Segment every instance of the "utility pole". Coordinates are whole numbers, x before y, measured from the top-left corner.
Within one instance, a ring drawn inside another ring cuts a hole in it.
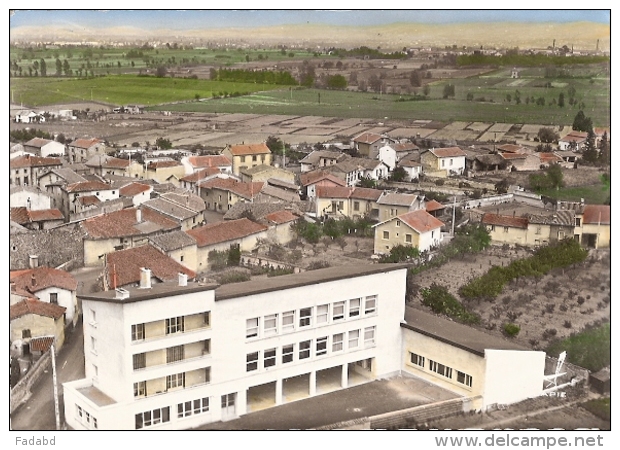
[[[455,195],[453,200],[452,217],[452,227],[451,236],[454,237],[455,229],[455,215],[456,201],[456,197]]]
[[[52,365],[53,379],[53,386],[54,402],[55,412],[56,426],[56,430],[60,430],[59,400],[58,399],[57,374],[56,368],[55,351],[55,347],[53,343],[50,348]]]

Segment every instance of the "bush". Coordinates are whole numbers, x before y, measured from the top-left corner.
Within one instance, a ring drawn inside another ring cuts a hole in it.
[[[513,337],[517,336],[520,331],[520,327],[517,325],[513,323],[507,323],[503,325],[503,331],[505,335],[509,337]]]
[[[565,328],[572,328],[572,322],[568,320],[565,320],[564,325]]]
[[[438,186],[443,186],[445,182],[443,179],[438,179],[436,180],[435,181],[435,185]]]
[[[225,284],[249,281],[251,277],[249,273],[245,272],[229,272],[222,274],[215,278],[219,284]]]
[[[469,311],[457,301],[455,297],[451,295],[445,287],[434,283],[430,287],[421,289],[420,293],[422,297],[422,304],[431,308],[433,312],[446,315],[467,324],[475,324],[480,322],[480,317]]]
[[[580,306],[581,305],[585,302],[585,300],[583,296],[579,296],[577,300],[577,302]]]

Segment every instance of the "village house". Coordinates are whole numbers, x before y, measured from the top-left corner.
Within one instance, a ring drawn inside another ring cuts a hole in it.
[[[79,214],[99,205],[104,202],[114,200],[119,198],[119,190],[106,183],[97,181],[84,181],[61,186],[59,190],[60,198],[60,203],[59,208],[67,219],[70,214]],[[56,197],[56,190],[51,193]]]
[[[148,278],[153,285],[161,282],[177,280],[180,273],[187,276],[190,281],[196,277],[196,273],[156,248],[149,244],[141,246],[112,252],[105,255],[104,276],[104,291],[128,287],[132,285],[139,285],[140,281],[146,276],[145,271],[149,271]]]
[[[10,170],[10,185],[14,186],[27,185],[36,185],[39,176],[51,170],[62,168],[62,160],[59,158],[32,156],[28,155],[18,157],[11,159],[9,164]]]
[[[253,182],[267,182],[269,179],[280,180],[287,183],[295,184],[296,175],[292,172],[278,167],[262,164],[249,168],[240,170],[241,180],[246,183]]]
[[[70,168],[64,167],[60,168],[56,168],[46,171],[37,177],[36,184],[42,191],[50,193],[54,192],[58,193],[61,186],[80,182],[86,182],[87,178],[83,175],[76,172]]]
[[[221,154],[227,157],[232,163],[232,172],[239,177],[241,170],[251,168],[260,164],[268,165],[272,164],[272,153],[264,142],[259,144],[253,144],[229,145],[225,147]]]
[[[198,184],[202,181],[206,181],[210,179],[217,178],[221,178],[222,173],[218,168],[214,167],[209,167],[204,169],[201,169],[189,175],[185,176],[179,180],[179,187],[183,189],[187,190],[199,195],[199,191]],[[227,178],[232,175],[227,174],[222,178]]]
[[[528,219],[523,217],[519,217],[487,213],[482,216],[482,224],[485,225],[492,241],[515,245],[527,245],[528,227]]]
[[[376,219],[379,213],[377,203],[378,199],[382,196],[383,191],[377,189],[356,187],[352,188],[342,187],[319,186],[316,190],[316,217],[329,217],[338,219],[345,217],[353,219],[358,219],[364,217]]]
[[[281,183],[271,183],[275,180],[271,179],[264,183],[263,186],[258,194],[254,198],[254,202],[271,203],[283,203],[290,204],[294,202],[299,202],[300,199],[299,192],[281,187]]]
[[[429,167],[428,171],[440,174],[445,174],[444,176],[462,175],[465,169],[465,160],[466,154],[460,147],[450,147],[448,148],[433,148],[422,152],[420,158],[423,165]]]
[[[576,218],[574,233],[575,239],[580,241],[582,245],[591,248],[606,248],[610,247],[611,218],[611,210],[610,205],[583,205],[575,212]]]
[[[250,202],[254,201],[261,191],[265,183],[261,182],[245,183],[239,181],[233,178],[215,178],[198,183],[201,198],[206,202],[206,210],[226,211],[239,202]]]
[[[47,351],[53,343],[57,351],[61,348],[65,339],[65,307],[40,301],[35,298],[26,298],[16,303],[11,305],[9,309],[10,323],[9,335],[12,349],[22,358],[35,354],[41,355]]]
[[[373,154],[376,155],[380,148],[386,144],[396,142],[387,136],[379,135],[375,133],[365,132],[353,138],[353,144],[355,149],[359,154],[368,158]]]
[[[197,247],[197,272],[202,272],[208,270],[210,265],[209,256],[209,252],[214,251],[227,251],[233,246],[238,246],[242,252],[247,252],[253,249],[256,245],[259,239],[267,239],[267,233],[268,227],[254,222],[246,218],[239,218],[241,219],[212,223],[185,232],[196,241]]]
[[[51,208],[51,197],[37,187],[31,186],[11,186],[9,193],[9,205],[11,208],[22,207],[32,210],[45,210]]]
[[[376,201],[379,212],[378,217],[378,221],[384,221],[405,213],[424,208],[424,195],[409,194],[405,194],[383,191],[382,195]]]
[[[419,154],[411,153],[398,161],[397,166],[404,169],[407,174],[407,181],[418,180],[423,173],[423,167],[419,160]]]
[[[185,175],[191,175],[205,169],[216,169],[220,173],[232,173],[232,163],[230,159],[223,155],[205,155],[201,156],[185,156],[181,159],[181,163],[185,168]]]
[[[15,122],[20,123],[43,123],[46,121],[45,117],[42,113],[38,113],[31,110],[24,110],[18,111],[15,115]]]
[[[170,192],[159,195],[158,197],[146,201],[141,204],[143,209],[148,208],[158,212],[163,215],[175,221],[181,226],[181,230],[185,231],[203,225],[205,222],[204,214],[205,208],[205,202],[198,196],[189,192],[179,193]]]
[[[119,190],[119,197],[131,199],[131,203],[134,207],[138,206],[147,201],[151,199],[151,193],[153,192],[153,188],[151,185],[138,182],[132,182],[123,186]]]
[[[14,208],[10,208],[10,220],[30,230],[44,230],[54,228],[65,223],[64,217],[61,211],[57,209],[46,209],[32,210],[26,207],[16,207]]]
[[[314,150],[299,161],[302,174],[333,165],[346,159],[350,158],[350,155],[342,152],[326,150]]]
[[[64,308],[63,314],[65,315],[67,326],[71,324],[76,325],[80,313],[77,300],[77,280],[69,273],[65,271],[48,267],[41,266],[27,269],[10,272],[10,281],[13,286],[20,291],[29,293],[32,297],[36,297],[39,301],[60,306]]]
[[[96,138],[80,138],[66,144],[67,156],[69,163],[78,163],[85,162],[95,155],[105,155],[108,151],[104,141]]]
[[[375,152],[370,152],[372,153],[368,156],[373,159],[378,159],[386,164],[391,172],[393,171],[399,161],[409,155],[419,161],[419,154],[420,150],[418,146],[409,142],[404,142],[402,143],[390,143],[381,147]]]
[[[325,171],[321,170],[300,174],[300,180],[302,188],[302,197],[312,199],[316,197],[316,188],[320,186],[338,186],[345,187],[346,185],[343,180]]]
[[[563,159],[559,156],[554,153],[550,152],[542,152],[537,154],[540,160],[540,168],[545,168],[552,164],[559,164],[563,163]]]
[[[424,210],[420,209],[402,214],[388,219],[373,226],[374,230],[374,254],[387,254],[394,246],[401,245],[415,247],[421,252],[427,251],[434,247],[438,246],[442,240],[441,228],[445,224]]]
[[[65,157],[65,145],[59,142],[52,140],[40,138],[34,138],[23,144],[24,151],[42,157]]]
[[[196,272],[197,268],[197,245],[195,240],[183,231],[178,230],[168,232],[150,236],[148,240],[150,244],[178,263],[191,270]]]
[[[104,264],[104,255],[113,251],[145,245],[150,236],[180,229],[180,225],[175,221],[151,209],[129,208],[105,214],[82,221],[80,225],[86,234],[83,239],[84,253],[84,265],[90,267]]]
[[[178,161],[169,159],[165,160],[152,161],[146,164],[144,175],[144,178],[154,180],[160,183],[164,183],[169,182],[177,186],[181,183],[179,180],[185,176],[185,167]]]
[[[508,168],[510,166],[510,170],[521,171],[535,171],[540,169],[541,162],[539,157],[534,154],[524,153],[518,153],[504,152],[499,154],[503,159]]]
[[[558,140],[558,144],[559,150],[563,151],[567,150],[578,151],[583,150],[589,133],[579,131],[571,130],[567,135],[563,137]]]
[[[124,176],[135,178],[144,178],[144,169],[141,164],[134,160],[132,161],[128,159],[118,158],[107,155],[95,155],[84,163],[86,167],[88,167],[90,174],[95,174],[104,177],[109,175]]]

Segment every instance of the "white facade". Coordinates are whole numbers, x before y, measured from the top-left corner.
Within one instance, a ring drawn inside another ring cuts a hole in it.
[[[401,336],[400,323],[404,316],[407,266],[386,264],[330,268],[275,278],[225,285],[214,290],[215,286],[190,283],[186,286],[172,286],[162,283],[152,287],[121,292],[129,298],[116,299],[113,291],[82,297],[84,327],[85,379],[64,384],[65,420],[73,429],[185,429],[216,421],[235,418],[250,411],[249,389],[272,383],[274,406],[284,402],[283,387],[287,379],[306,377],[308,396],[317,395],[317,372],[324,369],[339,370],[342,388],[348,387],[350,376],[361,376],[368,381],[401,373]],[[172,354],[175,362],[166,362]]]
[[[460,175],[464,172],[465,168],[465,164],[466,160],[464,156],[455,156],[453,157],[442,157],[438,159],[439,168],[446,171],[447,175],[455,174]]]
[[[41,147],[41,157],[58,156],[65,156],[65,145],[59,142],[54,141],[50,141]]]
[[[51,199],[49,195],[40,191],[32,191],[28,189],[22,189],[16,188],[11,190],[10,195],[10,208],[19,207],[25,207],[31,210],[45,210],[51,208]]]
[[[391,146],[387,145],[380,148],[378,157],[380,161],[382,161],[389,169],[391,172],[396,167],[397,159],[396,152]]]
[[[65,324],[73,323],[74,327],[77,322],[79,313],[77,303],[76,293],[77,292],[52,286],[50,287],[36,292],[36,296],[40,301],[48,303],[55,303],[66,308],[65,317]]]

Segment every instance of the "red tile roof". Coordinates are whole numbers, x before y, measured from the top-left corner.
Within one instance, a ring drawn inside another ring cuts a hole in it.
[[[147,170],[157,170],[157,169],[173,167],[183,165],[179,162],[174,160],[172,161],[165,160],[167,161],[158,161],[150,162],[147,166]]]
[[[482,223],[488,225],[495,225],[499,226],[516,228],[527,229],[529,223],[527,218],[501,215],[486,213],[482,219]]]
[[[204,155],[202,156],[194,156],[188,157],[189,164],[195,168],[214,167],[226,166],[230,166],[231,162],[227,156],[223,155]]]
[[[583,213],[583,224],[599,224],[599,220],[601,224],[609,225],[611,217],[610,212],[610,205],[585,205]]]
[[[37,147],[40,148],[49,143],[54,141],[48,139],[38,138],[33,138],[24,144],[24,145],[33,147]]]
[[[346,186],[346,182],[343,180],[329,173],[322,171],[312,171],[300,175],[300,181],[303,186],[307,186],[318,182],[324,180],[326,180],[340,186]]]
[[[440,210],[445,209],[445,206],[441,204],[435,200],[431,200],[427,202],[426,203],[425,208],[428,212]]]
[[[517,153],[523,153],[524,149],[522,146],[514,144],[503,144],[505,145],[498,146],[497,149],[504,152]]]
[[[114,168],[125,169],[129,167],[130,163],[129,159],[124,159],[120,158],[110,157],[100,165],[103,167],[108,168]]]
[[[204,189],[217,189],[226,190],[244,198],[249,199],[258,195],[266,182],[241,182],[232,178],[214,178],[201,183],[198,186]]]
[[[202,169],[198,171],[184,177],[180,179],[180,181],[191,182],[197,182],[202,179],[212,175],[216,175],[222,172],[216,167],[207,167],[206,169]]]
[[[98,191],[107,190],[113,190],[114,188],[109,184],[97,181],[86,181],[82,182],[79,182],[66,185],[64,189],[69,193],[84,192]]]
[[[82,226],[88,234],[87,239],[104,239],[143,235],[157,231],[161,232],[175,229],[180,226],[177,222],[149,208],[141,209],[142,221],[138,224],[136,220],[137,216],[136,212],[137,208],[130,208],[119,211],[113,212],[89,219],[82,222]]]
[[[447,157],[455,157],[466,156],[466,154],[461,148],[457,147],[450,147],[448,148],[435,148],[430,150],[435,156],[440,158]]]
[[[43,353],[48,351],[53,343],[54,343],[55,337],[51,336],[45,336],[41,337],[35,337],[31,338],[30,343],[30,351],[38,351]]]
[[[391,144],[390,146],[397,152],[403,152],[408,151],[419,150],[418,146],[412,143],[398,143],[396,144]]]
[[[240,219],[213,223],[187,231],[186,233],[195,239],[198,247],[202,247],[206,246],[238,239],[267,230],[268,227],[256,223],[246,218]]]
[[[563,160],[562,158],[552,153],[540,152],[542,153],[538,153],[539,159],[540,157],[541,162],[545,163],[562,162]]]
[[[15,283],[15,287],[34,294],[39,291],[51,287],[55,287],[71,291],[77,290],[77,280],[69,273],[62,270],[46,267],[38,267],[36,268],[10,272],[10,281]]]
[[[47,157],[43,157],[28,155],[23,155],[10,160],[10,169],[18,168],[33,167],[58,166],[62,166],[62,161],[58,158]]]
[[[33,222],[45,221],[50,220],[63,220],[64,217],[61,211],[57,209],[47,209],[45,210],[30,210],[29,212],[30,220]]]
[[[378,200],[383,192],[382,190],[369,188],[355,187],[349,198],[355,199],[368,200],[374,201]]]
[[[88,206],[95,205],[102,203],[100,199],[97,196],[93,195],[85,195],[87,196],[82,196],[77,199],[76,198],[76,202],[84,206]]]
[[[15,304],[10,306],[10,321],[26,315],[31,314],[58,319],[62,317],[66,310],[66,308],[56,304],[48,303],[35,299],[25,299]]]
[[[141,281],[140,280],[141,268],[147,268],[151,270],[152,276],[162,281],[176,280],[179,273],[187,274],[189,279],[195,278],[196,273],[182,265],[170,257],[149,244],[144,246],[112,252],[106,255],[106,276],[108,281],[108,285],[114,288]]]
[[[120,195],[129,197],[137,195],[147,191],[152,187],[146,184],[135,182],[129,184],[121,187],[119,191]]]
[[[522,153],[500,153],[500,154],[503,158],[507,160],[518,159],[526,159],[528,156],[528,154]]]
[[[77,139],[69,144],[68,145],[72,147],[87,149],[97,144],[104,143],[102,140],[95,138],[86,139],[84,138],[80,138],[82,139]]]
[[[287,210],[283,210],[272,213],[265,215],[265,219],[276,224],[281,224],[294,221],[298,219],[298,216]]]
[[[397,218],[418,232],[423,233],[440,228],[445,224],[424,210],[417,210],[397,216]]]
[[[377,134],[367,132],[360,135],[353,139],[354,143],[355,142],[366,144],[372,144],[377,141],[381,139],[381,136]]]
[[[232,145],[227,148],[233,156],[249,155],[262,154],[270,154],[271,152],[264,142],[259,144],[237,145]]]
[[[353,190],[352,188],[337,186],[316,186],[316,198],[349,198]]]

